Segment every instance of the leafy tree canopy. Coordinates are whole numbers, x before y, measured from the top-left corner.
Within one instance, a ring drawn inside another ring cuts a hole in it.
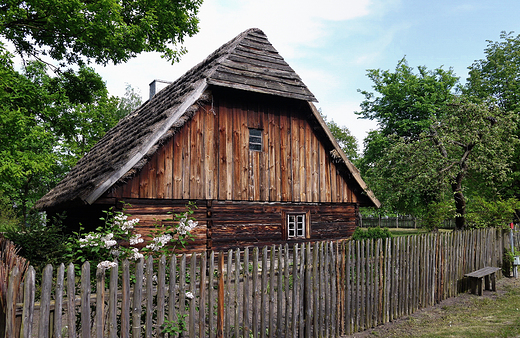
[[[363,91],[365,98],[360,115],[366,118],[376,119],[380,126],[379,130],[371,132],[365,140],[365,151],[360,167],[369,184],[379,198],[393,211],[427,217],[434,223],[438,222],[451,215],[456,217],[457,227],[465,228],[466,204],[468,197],[485,195],[498,196],[503,185],[510,177],[513,150],[518,140],[514,134],[518,119],[517,115],[505,112],[488,103],[475,103],[464,97],[453,94],[457,79],[451,71],[446,72],[441,69],[429,71],[420,66],[416,75],[403,59],[399,62],[395,72],[369,70],[369,76],[375,83],[374,87],[379,96]]]
[[[109,96],[104,83],[99,75],[91,68],[82,66],[76,71],[69,70],[52,76],[48,74],[46,65],[37,61],[29,62],[21,73],[16,71],[11,60],[12,56],[0,46],[0,194],[9,199],[20,217],[28,218],[32,204],[54,186],[75,163],[113,126],[127,113],[127,109],[118,108],[123,101]]]
[[[378,121],[381,132],[385,135],[412,136],[417,135],[429,127],[431,123],[431,119],[443,113],[442,105],[452,97],[452,92],[458,82],[457,78],[451,69],[447,70],[440,68],[430,71],[425,67],[419,65],[417,74],[409,65],[404,57],[398,62],[394,73],[388,70],[384,71],[377,69],[368,70],[367,76],[373,81],[373,88],[378,94],[362,90],[357,90],[364,95],[365,99],[361,104],[361,111],[355,113],[364,118]]]
[[[489,46],[484,50],[486,58],[475,61],[469,68],[469,75],[464,90],[465,94],[482,99],[482,100],[491,98],[502,110],[520,111],[520,35],[514,36],[512,31],[511,33],[502,32],[500,36],[501,41],[487,41]]]
[[[325,121],[332,134],[336,139],[339,145],[350,161],[355,161],[358,157],[358,146],[356,138],[351,133],[349,129],[345,126],[339,126],[334,120],[328,121],[327,117],[321,114]]]
[[[184,50],[180,49],[176,50],[171,47],[182,43],[185,37],[194,35],[198,30],[197,13],[203,0],[158,0],[154,1],[140,0],[123,1],[117,0],[96,1],[74,0],[0,0],[0,35],[14,44],[17,53],[23,56],[33,56],[47,55],[56,60],[68,63],[81,63],[83,57],[101,64],[106,64],[110,61],[116,64],[127,61],[141,52],[159,51],[171,61],[175,61]]]

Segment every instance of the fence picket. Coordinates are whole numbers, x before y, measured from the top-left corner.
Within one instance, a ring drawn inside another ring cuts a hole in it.
[[[133,292],[132,315],[132,337],[134,338],[141,337],[141,317],[142,307],[141,303],[142,299],[142,290],[143,280],[144,272],[143,274],[144,264],[144,259],[140,258],[137,263],[135,267],[135,282]]]
[[[122,271],[121,310],[121,323],[120,336],[123,338],[129,338],[130,334],[130,272],[130,264],[128,260],[124,260],[122,264]]]
[[[96,338],[103,338],[104,334],[105,307],[104,305],[105,299],[105,273],[104,268],[98,266],[96,272],[96,314],[95,312],[96,318]]]

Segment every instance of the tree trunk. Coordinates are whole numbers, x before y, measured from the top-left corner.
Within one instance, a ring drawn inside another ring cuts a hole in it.
[[[463,173],[459,173],[456,178],[454,183],[452,183],[452,191],[454,195],[455,204],[456,210],[455,222],[455,226],[457,230],[464,230],[466,226],[465,221],[466,204],[464,196],[462,190],[462,185]]]

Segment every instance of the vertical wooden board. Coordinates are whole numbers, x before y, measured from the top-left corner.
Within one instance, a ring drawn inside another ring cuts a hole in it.
[[[232,302],[231,298],[232,280],[232,271],[233,251],[232,249],[228,251],[227,259],[226,272],[225,302],[226,306],[226,313],[224,316],[224,323],[225,333],[224,337],[230,337],[231,333]]]
[[[149,182],[149,176],[148,174],[150,170],[150,163],[146,163],[142,168],[139,173],[139,198],[148,198]]]
[[[166,191],[166,183],[165,185],[166,175],[165,169],[166,163],[166,144],[163,144],[158,150],[154,157],[158,158],[156,164],[155,186],[156,194],[154,198],[164,199],[166,194],[165,189]]]
[[[331,171],[333,170],[334,166],[334,165],[331,161],[330,155],[326,152],[325,163],[325,190],[325,194],[327,197],[328,201],[331,201],[331,183],[332,185],[331,176]]]
[[[190,137],[190,159],[189,163],[190,173],[190,191],[189,195],[192,200],[204,198],[202,193],[204,190],[203,183],[204,179],[203,174],[204,161],[205,159],[203,155],[204,147],[202,133],[202,122],[203,116],[200,107],[191,120]]]
[[[250,331],[249,333],[251,327],[249,318],[250,312],[250,283],[249,260],[249,248],[246,247],[244,250],[243,269],[243,302],[243,337],[249,337]]]
[[[158,151],[151,157],[148,163],[148,169],[147,173],[148,177],[148,183],[146,191],[146,198],[156,198],[157,190],[157,171]]]
[[[297,202],[301,201],[301,179],[299,174],[300,168],[300,145],[299,136],[300,138],[299,129],[299,116],[298,112],[291,109],[291,113],[290,120],[291,130],[290,145],[291,151],[292,175],[293,179],[292,183],[293,193],[293,201]]]
[[[262,201],[267,202],[270,200],[270,190],[271,182],[270,184],[269,161],[270,154],[269,141],[269,127],[270,127],[268,114],[268,110],[267,106],[261,105],[258,113],[260,116],[262,129],[263,139],[263,148],[259,155],[260,155],[259,169],[260,173],[260,195],[259,199]]]
[[[310,164],[311,175],[310,176],[310,184],[312,196],[311,202],[318,202],[319,200],[319,148],[320,144],[314,132],[311,129],[311,135],[310,139],[311,141]]]
[[[190,176],[191,172],[190,168],[191,156],[190,152],[191,150],[191,136],[192,122],[190,119],[181,129],[181,133],[180,133],[182,148],[182,160],[181,164],[182,172],[181,178],[182,182],[182,198],[187,200],[190,199],[190,184],[192,180]]]
[[[327,181],[325,172],[327,169],[327,153],[325,149],[321,143],[318,143],[318,167],[319,173],[318,171],[319,178],[318,182],[319,182],[318,186],[319,192],[319,202],[330,202],[330,198],[327,195],[326,189]]]
[[[277,316],[276,325],[276,332],[275,337],[282,337],[282,331],[284,328],[283,322],[284,318],[283,304],[284,292],[283,280],[284,274],[284,264],[282,247],[281,244],[278,248],[278,254],[276,258],[277,262],[277,272],[276,270],[277,280],[276,284],[277,290],[277,299],[276,312]],[[275,264],[274,260],[272,263]]]
[[[165,173],[164,180],[164,194],[163,198],[168,199],[173,199],[173,137],[168,140],[168,142],[164,144],[164,175]]]
[[[233,107],[233,150],[234,172],[233,200],[248,200],[248,164],[249,160],[248,151],[249,153],[247,135],[248,137],[247,116],[241,106]]]
[[[298,148],[299,156],[299,168],[298,173],[300,185],[300,201],[304,202],[308,202],[307,195],[307,176],[306,174],[307,170],[306,166],[307,158],[307,151],[308,147],[306,148],[307,139],[305,130],[307,125],[307,121],[302,118],[302,114],[300,111],[298,115],[297,114],[299,125],[299,150]]]
[[[249,200],[259,201],[261,194],[261,182],[260,178],[261,174],[260,167],[260,156],[262,152],[253,151],[249,151],[249,163],[250,181],[249,196]]]
[[[183,138],[183,131],[181,128],[175,135],[174,133],[172,148],[173,153],[172,158],[172,199],[183,199]]]
[[[218,185],[218,165],[217,158],[218,150],[217,145],[218,141],[217,126],[217,118],[216,113],[212,105],[206,105],[199,113],[204,115],[204,123],[202,124],[204,151],[203,155],[204,157],[204,167],[203,174],[205,178],[203,184],[205,189],[204,194],[204,199],[216,199],[218,195],[217,193]]]
[[[240,162],[241,173],[239,179],[241,183],[241,192],[242,200],[249,200],[248,185],[248,169],[250,165],[249,158],[249,133],[247,123],[247,110],[243,106],[239,111],[238,109],[239,115],[240,127],[240,151],[241,153],[239,158]]]
[[[267,171],[269,175],[269,201],[281,201],[281,154],[280,156],[281,149],[280,126],[280,112],[271,106],[269,106],[268,113],[268,127],[267,140],[269,156],[268,161]]]
[[[281,201],[292,201],[292,177],[291,170],[292,166],[291,155],[291,136],[290,115],[285,111],[280,111],[280,157],[281,179]]]
[[[312,140],[314,137],[310,124],[304,119],[305,127],[305,146],[304,150],[305,170],[306,193],[306,197],[305,202],[313,202],[313,186],[312,177],[313,175],[311,162],[312,158]]]
[[[330,163],[330,187],[331,201],[334,203],[338,202],[338,196],[339,192],[338,190],[337,169],[335,164],[334,163]]]
[[[218,193],[218,198],[221,200],[231,200],[233,196],[232,194],[233,190],[233,172],[234,168],[233,163],[233,141],[234,137],[233,132],[233,111],[225,101],[220,101],[218,116],[218,127],[219,133],[218,146],[219,152]]]
[[[96,279],[97,283],[96,286],[96,298],[95,321],[95,327],[96,325],[95,335],[100,338],[104,336],[105,320],[105,314],[106,310],[105,305],[105,272],[103,268],[98,267],[96,273]]]

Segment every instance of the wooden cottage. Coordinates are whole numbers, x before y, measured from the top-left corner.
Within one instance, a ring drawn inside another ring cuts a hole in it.
[[[156,223],[171,217],[168,212],[182,213],[188,201],[195,201],[198,208],[194,215],[200,224],[194,231],[196,239],[190,245],[192,250],[223,249],[234,247],[345,238],[352,234],[356,226],[359,206],[379,206],[379,202],[367,188],[358,171],[343,153],[312,102],[317,100],[293,70],[278,53],[260,29],[250,29],[228,42],[176,81],[156,94],[107,133],[61,182],[37,203],[37,207],[51,214],[67,211],[66,226],[98,225],[102,211],[111,207],[122,208],[121,200],[130,204],[126,212],[140,219],[140,232],[145,233]]]

